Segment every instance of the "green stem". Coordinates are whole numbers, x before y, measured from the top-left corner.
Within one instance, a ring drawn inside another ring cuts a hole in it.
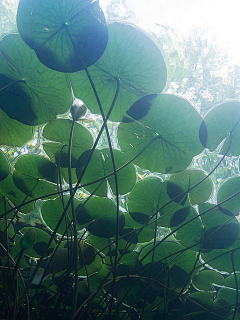
[[[73,257],[74,261],[74,267],[75,271],[74,280],[74,297],[72,303],[71,311],[70,316],[70,320],[74,319],[74,316],[77,305],[78,289],[78,270],[79,266],[78,259],[78,243],[77,226],[76,213],[74,207],[74,202],[72,186],[71,162],[71,156],[72,140],[74,128],[75,120],[73,120],[71,128],[69,140],[68,155],[68,167],[69,185],[71,192],[70,190],[71,206],[72,213],[73,231],[74,236],[73,249],[73,253],[70,255]]]
[[[24,253],[24,249],[21,249],[20,253],[19,254],[18,259],[14,267],[13,272],[11,276],[11,279],[6,291],[4,298],[2,302],[1,312],[0,314],[2,314],[2,312],[4,309],[4,307],[8,299],[8,296],[14,282],[16,274],[17,274],[22,257]]]

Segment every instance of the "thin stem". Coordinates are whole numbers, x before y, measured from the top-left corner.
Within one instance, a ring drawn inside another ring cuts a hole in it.
[[[74,315],[76,308],[77,304],[78,290],[78,270],[79,266],[78,259],[78,243],[77,226],[76,213],[74,207],[74,203],[72,193],[73,192],[72,188],[72,184],[71,163],[71,156],[72,140],[74,128],[75,120],[73,120],[71,128],[69,140],[68,155],[68,168],[69,186],[70,190],[71,206],[72,213],[73,229],[74,238],[73,245],[73,251],[71,255],[73,257],[74,261],[75,274],[74,277],[74,297],[72,303],[71,311],[70,316],[70,320],[74,319]]]

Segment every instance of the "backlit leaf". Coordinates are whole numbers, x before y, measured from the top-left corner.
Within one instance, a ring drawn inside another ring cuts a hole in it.
[[[1,108],[9,117],[29,125],[35,125],[44,123],[55,118],[57,114],[66,112],[69,108],[72,102],[72,98],[64,75],[53,71],[46,67],[39,61],[34,52],[26,45],[18,34],[11,34],[4,37],[0,42],[0,89]],[[20,128],[25,130],[27,135],[26,129]]]
[[[36,53],[40,61],[48,67],[55,70],[65,72],[73,72],[84,69],[90,66],[100,58],[104,51],[107,43],[108,35],[105,18],[98,1],[86,0],[73,0],[69,1],[65,0],[60,1],[56,0],[21,0],[18,7],[17,20],[18,29],[22,38]]]
[[[122,121],[123,117],[127,116],[126,111],[139,99],[145,96],[162,92],[165,85],[167,76],[165,63],[161,52],[151,39],[144,33],[138,29],[132,26],[118,23],[113,23],[108,26],[109,36],[108,43],[105,51],[101,58],[92,66],[88,69],[90,74],[94,80],[94,84],[98,93],[106,117],[111,106],[116,92],[117,82],[119,82],[119,91],[116,103],[110,116],[110,120],[115,121]],[[71,80],[75,96],[81,99],[85,103],[92,113],[101,114],[94,94],[86,74],[82,71],[70,75]]]
[[[138,122],[125,123],[121,123],[118,130],[118,138],[121,149],[126,155],[130,159],[137,157],[133,162],[142,168],[147,169],[153,172],[172,173],[184,170],[190,164],[192,157],[200,153],[203,149],[198,136],[199,127],[201,122],[201,117],[189,102],[179,97],[168,94],[160,94],[154,101],[152,106],[148,114]]]

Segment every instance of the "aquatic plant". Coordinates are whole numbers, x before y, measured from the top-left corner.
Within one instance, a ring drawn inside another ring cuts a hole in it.
[[[7,152],[0,151],[0,239],[1,319],[203,319],[239,319],[239,295],[240,247],[238,214],[240,178],[237,174],[222,184],[217,192],[217,204],[209,202],[214,186],[211,178],[225,159],[240,156],[240,101],[226,101],[213,107],[203,119],[190,102],[176,95],[163,93],[168,78],[163,54],[155,43],[142,31],[130,25],[119,23],[107,24],[98,2],[89,0],[20,0],[17,15],[18,34],[9,34],[0,40],[0,92],[1,110],[0,140],[3,150],[9,150],[7,146],[19,147],[31,140],[38,132],[40,145],[36,152],[23,154],[10,163]],[[191,166],[193,158],[208,151],[217,153],[217,162],[209,173]],[[30,215],[36,219],[27,220]]]

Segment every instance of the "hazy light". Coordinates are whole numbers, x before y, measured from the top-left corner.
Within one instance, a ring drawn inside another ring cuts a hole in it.
[[[118,2],[124,2],[125,8],[134,12],[141,23],[143,27],[147,25],[150,30],[154,30],[154,25],[158,24],[171,26],[180,37],[185,37],[189,34],[191,30],[198,29],[206,29],[211,35],[214,34],[218,43],[224,50],[228,52],[231,64],[240,64],[240,37],[239,33],[240,27],[240,23],[239,14],[240,4],[238,0],[155,0],[123,0]],[[113,1],[107,0],[100,0],[100,4],[104,9]]]

